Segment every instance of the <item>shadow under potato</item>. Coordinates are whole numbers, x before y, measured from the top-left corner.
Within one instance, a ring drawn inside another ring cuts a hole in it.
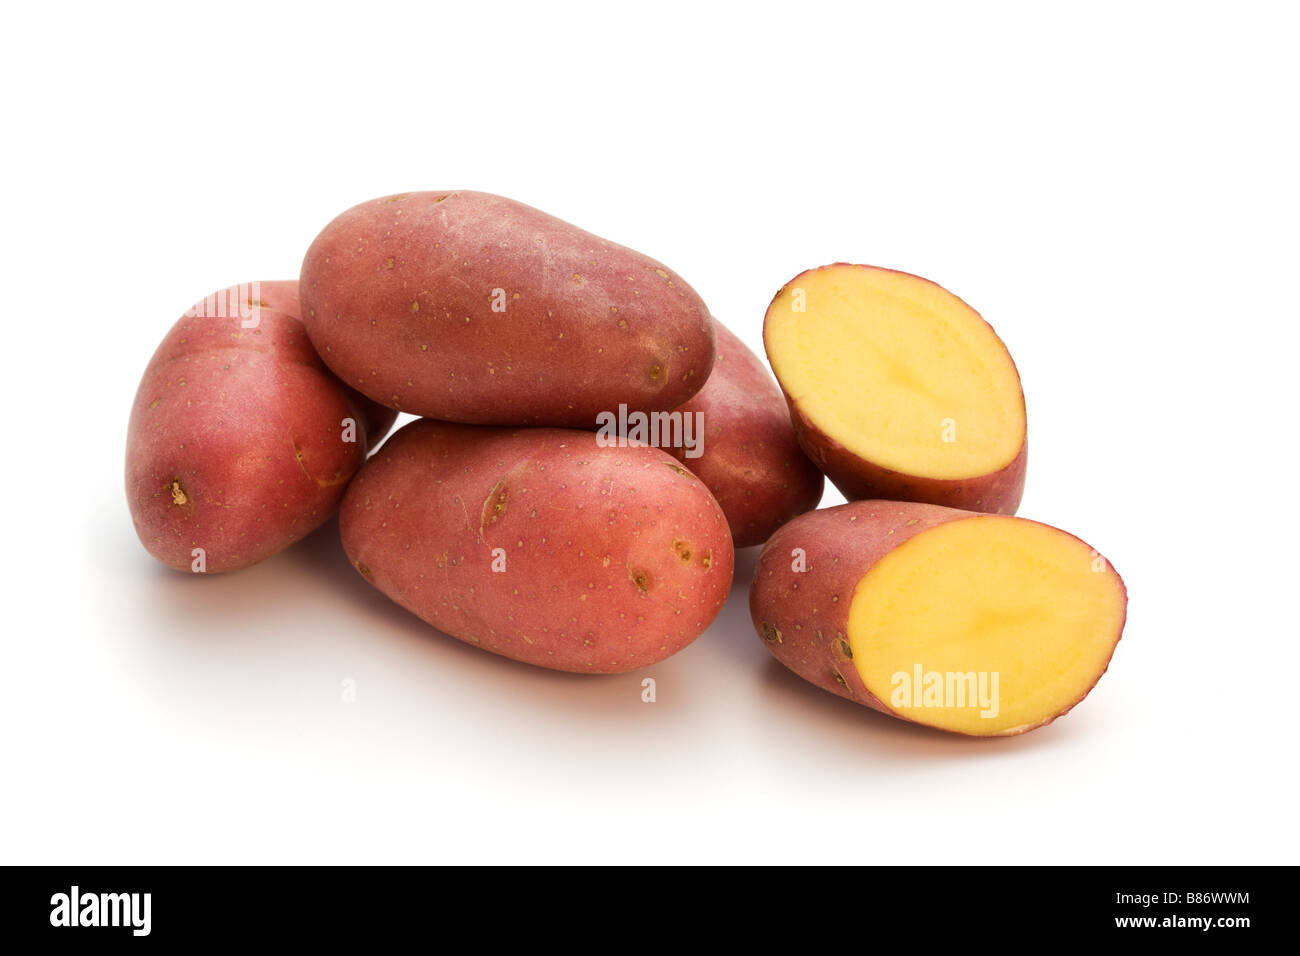
[[[434,628],[369,585],[351,565],[341,545],[336,517],[290,548],[255,567],[223,575],[188,575],[154,564],[155,574],[141,586],[138,613],[152,625],[122,632],[123,652],[169,711],[199,718],[235,705],[257,708],[260,701],[278,700],[287,682],[335,687],[340,675],[368,671],[369,694],[379,693],[383,700],[446,699],[448,678],[481,698],[506,697],[558,716],[599,717],[602,723],[624,720],[641,724],[691,707],[686,690],[704,679],[672,659],[638,671],[611,675],[578,674],[533,666],[476,648]],[[647,676],[674,687],[648,708],[642,702],[642,682]]]
[[[769,722],[764,749],[813,759],[860,760],[864,768],[882,756],[910,761],[965,755],[1011,754],[1059,738],[1069,727],[1059,723],[1019,737],[980,739],[957,737],[890,717],[816,689],[769,656],[751,625],[747,595],[759,548],[737,551],[736,572],[727,604],[705,634],[679,654],[650,667],[619,675],[587,675],[544,669],[486,652],[438,631],[376,590],[352,567],[339,542],[337,521],[333,518],[293,547],[253,568],[224,575],[186,575],[158,566],[138,591],[133,616],[153,619],[151,628],[128,627],[119,633],[125,655],[169,714],[204,724],[219,720],[236,708],[247,712],[239,719],[255,723],[322,707],[304,691],[333,694],[340,674],[364,673],[365,694],[385,702],[425,700],[452,709],[447,682],[489,704],[504,698],[542,716],[652,730],[666,719],[685,726],[691,713],[728,708],[720,699],[736,681],[757,681],[760,720]],[[641,703],[642,680],[653,676],[660,690],[654,707]]]

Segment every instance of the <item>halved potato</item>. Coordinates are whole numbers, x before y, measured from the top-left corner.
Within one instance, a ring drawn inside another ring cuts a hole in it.
[[[880,498],[926,502],[988,513],[1014,514],[1022,495],[1026,460],[1026,414],[1019,377],[1011,355],[991,327],[966,303],[933,282],[904,273],[875,267],[840,263],[805,272],[783,287],[768,308],[764,326],[765,349],[788,403],[802,447],[848,499]]]
[[[891,715],[944,730],[976,736],[1012,735],[1042,726],[1069,710],[1090,691],[1107,667],[1125,622],[1126,594],[1122,580],[1105,559],[1078,538],[1050,526],[1020,518],[986,515],[918,503],[864,501],[805,514],[786,525],[771,538],[759,558],[751,591],[751,612],[756,631],[783,664],[817,686]]]

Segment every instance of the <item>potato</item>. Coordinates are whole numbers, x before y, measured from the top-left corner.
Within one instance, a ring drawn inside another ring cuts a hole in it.
[[[713,620],[728,596],[733,570],[733,549],[724,514],[704,485],[663,451],[648,446],[602,447],[593,432],[559,429],[503,429],[418,420],[399,430],[368,462],[348,489],[339,515],[343,545],[354,567],[377,589],[436,628],[474,646],[530,664],[579,673],[620,673],[660,661],[690,644]]]
[[[1073,536],[1046,525],[1018,518],[980,514],[925,504],[872,500],[816,511],[795,519],[772,536],[759,557],[750,593],[751,616],[758,634],[780,662],[816,686],[893,716],[960,734],[998,736],[1022,733],[1047,724],[1079,703],[1104,673],[1123,631],[1127,595],[1120,577],[1097,552]]]
[[[761,545],[776,529],[795,516],[816,507],[823,493],[823,476],[800,449],[783,396],[761,360],[715,318],[716,360],[705,387],[678,410],[686,414],[701,413],[703,426],[703,445],[697,450],[679,446],[672,449],[673,454],[705,483],[721,506],[731,528],[735,548]]]
[[[766,352],[788,402],[801,446],[849,500],[877,498],[926,502],[981,512],[1014,514],[1023,493],[1027,453],[1025,404],[1018,373],[1006,347],[980,315],[960,299],[928,280],[882,268],[840,263],[804,272],[782,288],[768,308],[763,329]]]
[[[347,482],[363,462],[368,442],[379,439],[395,414],[353,394],[320,363],[297,316],[297,281],[251,283],[214,293],[180,319],[162,341],[142,377],[128,425],[125,490],[136,531],[149,553],[171,568],[211,573],[240,569],[275,554],[310,532],[334,513]]]
[[[476,424],[594,427],[597,414],[625,405],[632,411],[666,411],[681,405],[706,383],[714,357],[713,331],[706,306],[690,286],[663,264],[510,199],[479,192],[416,192],[377,199],[349,209],[327,225],[307,251],[301,274],[305,324],[322,358],[344,381],[383,405],[435,419]]]

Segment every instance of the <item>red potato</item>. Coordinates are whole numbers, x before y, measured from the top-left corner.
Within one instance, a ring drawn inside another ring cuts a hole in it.
[[[803,514],[774,534],[759,557],[750,593],[751,615],[757,632],[776,659],[814,685],[883,713],[952,732],[977,736],[1002,736],[1022,733],[1049,723],[1081,701],[1106,670],[1124,626],[1127,598],[1122,579],[1097,552],[1072,535],[1026,519],[980,514],[925,504],[872,500]]]
[[[1014,514],[1022,498],[1027,460],[1027,432],[1024,397],[1015,363],[990,325],[965,302],[931,281],[889,269],[840,263],[803,272],[780,290],[767,310],[764,326],[765,349],[787,400],[799,441],[808,455],[849,500],[872,498],[918,501],[989,513]]]
[[[816,507],[823,493],[824,477],[800,449],[783,396],[764,364],[741,340],[715,319],[716,360],[705,388],[678,410],[686,414],[701,413],[704,426],[702,453],[692,458],[687,447],[675,447],[672,453],[704,482],[722,507],[731,528],[735,548],[761,545],[774,531],[795,516]]]
[[[668,411],[687,401],[707,380],[714,357],[713,327],[706,306],[684,280],[659,262],[520,203],[490,193],[464,192],[413,192],[374,200],[347,210],[324,228],[306,253],[301,274],[304,320],[322,359],[347,383],[385,406],[437,419],[475,424],[595,427],[597,415],[626,406],[633,411]]]
[[[340,513],[341,540],[352,564],[377,589],[439,630],[475,646],[529,664],[578,673],[619,673],[660,661],[688,645],[706,629],[727,599],[733,571],[733,549],[724,514],[705,486],[667,454],[649,446],[602,447],[592,432],[558,429],[499,429],[443,423],[425,419],[404,426],[372,457],[348,489]]]
[[[212,573],[239,569],[269,557],[306,535],[334,513],[346,484],[364,460],[365,450],[389,428],[395,414],[351,392],[321,364],[297,316],[297,281],[269,281],[222,289],[181,318],[164,338],[141,379],[128,426],[126,476],[127,501],[139,539],[153,556],[171,568]]]

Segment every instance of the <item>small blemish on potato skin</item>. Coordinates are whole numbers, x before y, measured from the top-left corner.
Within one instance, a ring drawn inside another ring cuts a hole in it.
[[[508,501],[508,491],[504,486],[507,479],[503,476],[493,487],[485,500],[481,510],[480,535],[487,526],[496,522],[506,513]]]
[[[179,479],[174,479],[168,487],[172,500],[175,505],[183,506],[189,503],[189,498],[187,494],[184,490]]]

